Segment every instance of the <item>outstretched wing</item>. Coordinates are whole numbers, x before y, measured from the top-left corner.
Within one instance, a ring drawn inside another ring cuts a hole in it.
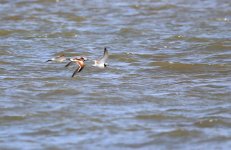
[[[53,60],[48,59],[50,60],[45,61],[48,62]]]
[[[109,56],[108,50],[105,48],[104,49],[104,53],[103,57],[99,60],[99,63],[103,63],[104,64],[108,58]]]
[[[81,67],[78,67],[74,72],[72,75],[73,78],[78,71],[78,69]]]
[[[74,74],[73,72],[72,77],[74,77],[76,73],[80,72],[84,67],[85,66],[82,66],[78,61],[77,63],[79,67],[74,71]]]
[[[73,63],[73,61],[71,61],[64,66],[67,67]]]

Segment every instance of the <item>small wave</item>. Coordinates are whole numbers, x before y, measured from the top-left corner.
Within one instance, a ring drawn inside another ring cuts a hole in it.
[[[198,131],[194,130],[190,131],[192,130],[181,129],[178,129],[170,131],[166,132],[163,132],[158,135],[158,136],[162,136],[177,137],[184,137],[199,136],[201,133]]]
[[[148,5],[132,5],[129,7],[136,9],[141,9],[151,11],[166,10],[174,8],[176,8],[176,5],[168,4],[164,5],[158,5],[160,6],[156,5],[152,6],[152,7]]]
[[[137,35],[135,36],[139,35],[143,35],[143,32],[140,30],[132,28],[121,28],[119,31],[119,35],[125,36],[128,35]]]
[[[165,40],[169,41],[173,41],[186,39],[187,38],[183,35],[174,35],[169,37]]]
[[[13,54],[11,51],[10,51],[1,49],[0,52],[0,56],[5,56],[3,55],[10,56]]]
[[[53,38],[66,37],[66,38],[77,37],[77,33],[75,32],[69,31],[71,32],[65,31],[67,32],[55,32],[51,33],[46,36],[48,38]]]
[[[0,37],[3,36],[8,36],[12,34],[19,33],[28,32],[25,30],[0,30]]]
[[[149,65],[158,66],[162,68],[163,69],[169,70],[182,71],[192,72],[194,71],[198,72],[199,71],[209,71],[215,69],[227,69],[231,66],[227,64],[190,64],[175,62],[152,62],[150,63],[149,64]]]
[[[201,42],[199,43],[204,42],[208,42],[212,39],[207,38],[193,37],[189,37],[185,40],[188,42],[192,43],[197,42]]]
[[[229,50],[231,49],[231,45],[229,40],[228,42],[226,41],[221,41],[223,42],[219,41],[215,41],[217,42],[212,42],[208,44],[205,48],[206,50],[213,51]]]
[[[139,61],[137,59],[128,54],[112,54],[111,56],[110,54],[110,59],[115,59],[120,62],[127,62],[128,63],[135,62]]]
[[[62,89],[64,90],[59,89],[57,90],[49,90],[45,92],[43,91],[40,92],[44,92],[37,95],[38,96],[43,97],[44,98],[45,97],[56,96],[60,95],[61,96],[69,95],[68,96],[72,95],[76,95],[80,93],[79,91],[71,89]]]
[[[10,15],[12,16],[7,16],[2,19],[5,20],[18,21],[23,20],[23,16],[15,15]]]
[[[152,114],[148,115],[138,115],[135,117],[136,119],[147,120],[159,120],[174,119],[184,119],[184,117],[182,116],[170,116],[162,114]]]
[[[214,118],[204,118],[206,119],[202,119],[200,120],[195,122],[194,125],[198,127],[205,128],[213,127],[216,126],[224,126],[231,127],[231,122],[226,121],[226,119]]]
[[[4,65],[13,64],[11,62],[1,61],[0,60],[0,65]]]
[[[20,121],[25,119],[25,116],[1,116],[0,118],[0,122],[14,121]]]
[[[63,13],[58,13],[59,16],[63,16],[69,20],[71,21],[78,22],[82,22],[86,20],[86,17],[82,16],[77,16],[71,13],[65,13],[61,12]]]
[[[53,135],[58,133],[58,131],[54,131],[47,129],[42,129],[40,130],[36,130],[32,132],[28,132],[24,133],[24,135],[35,136],[44,135],[48,135],[46,136],[51,135]]]
[[[222,18],[215,18],[209,19],[209,20],[217,22],[231,22],[231,19],[226,17]]]

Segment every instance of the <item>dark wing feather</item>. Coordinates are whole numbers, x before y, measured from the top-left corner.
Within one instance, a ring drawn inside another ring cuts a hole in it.
[[[73,78],[78,71],[80,67],[78,67],[74,72],[72,75]]]
[[[81,66],[81,65],[78,61],[77,63],[79,67],[74,71],[74,74],[73,72],[72,77],[74,77],[76,73],[80,72],[84,67],[85,66]]]
[[[70,62],[65,65],[65,67],[67,67],[73,63],[71,60]]]
[[[46,62],[53,61],[51,60],[47,60]]]
[[[104,49],[104,53],[103,57],[99,60],[99,63],[105,63],[109,56],[108,50],[105,48]]]

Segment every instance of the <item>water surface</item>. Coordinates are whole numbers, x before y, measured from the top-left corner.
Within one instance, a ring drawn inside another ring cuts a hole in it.
[[[121,0],[111,1],[95,0],[91,1],[77,0],[2,0],[0,4],[0,77],[1,86],[0,95],[0,149],[86,149],[229,149],[231,145],[231,108],[230,98],[231,84],[231,2],[227,0],[207,0],[187,1],[179,0],[171,1],[157,0],[153,1],[149,0]],[[75,78],[70,78],[76,66],[65,68],[65,63],[45,63],[46,60],[61,54],[71,56],[81,55],[88,57],[84,70],[77,74]],[[108,48],[110,55],[108,68],[100,69],[92,67],[92,61],[102,56],[104,47]]]

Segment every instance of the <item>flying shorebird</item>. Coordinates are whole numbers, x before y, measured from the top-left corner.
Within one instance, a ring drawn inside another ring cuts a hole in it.
[[[76,63],[76,60],[83,58],[85,60],[89,60],[85,57],[81,56],[75,56],[77,57],[68,58],[67,60],[71,61],[69,62],[64,66],[67,67],[74,63],[75,61]]]
[[[74,77],[76,73],[80,72],[85,66],[84,61],[88,59],[84,57],[77,58],[79,57],[76,58],[72,58],[68,59],[71,61],[64,67],[68,67],[72,62],[75,62],[78,66],[78,67],[74,72],[72,75],[72,77]]]
[[[61,55],[59,55],[46,61],[47,62],[52,61],[59,62],[63,62],[67,60],[68,60],[63,54]]]
[[[95,66],[101,68],[105,68],[107,65],[106,60],[108,59],[109,55],[108,51],[105,47],[104,49],[104,53],[103,57],[98,60],[94,60],[94,62],[93,66]]]

